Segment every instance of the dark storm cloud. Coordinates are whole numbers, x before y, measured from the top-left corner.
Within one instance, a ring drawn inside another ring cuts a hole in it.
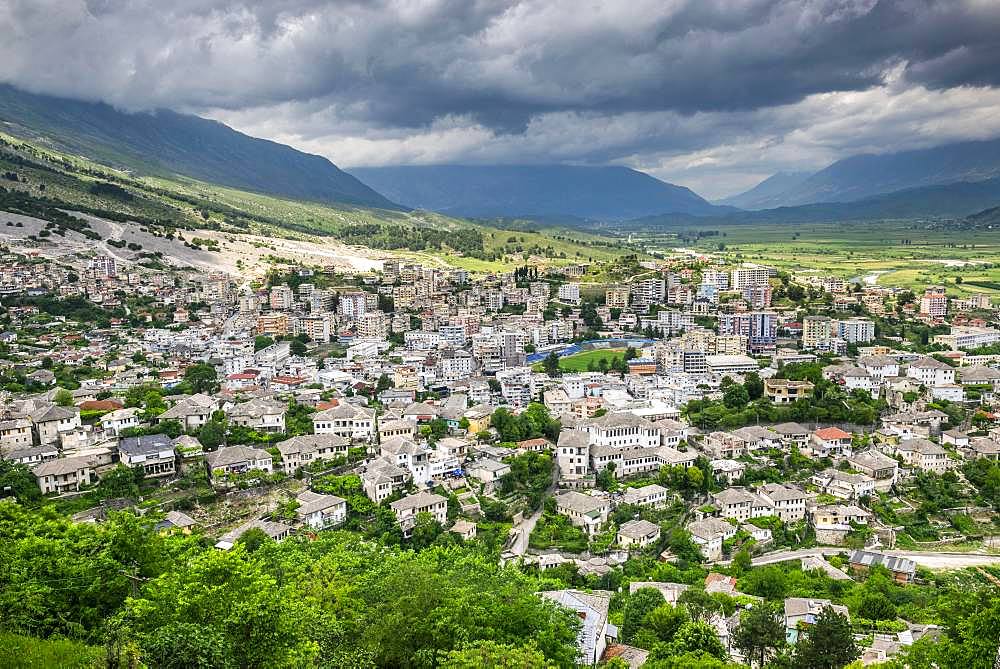
[[[0,3],[0,80],[38,92],[107,101],[127,109],[167,107],[205,113],[332,156],[358,156],[366,163],[382,148],[392,148],[391,160],[426,161],[516,159],[518,151],[564,161],[655,163],[666,156],[709,150],[722,140],[748,146],[776,144],[837,112],[810,101],[821,95],[862,93],[885,87],[896,96],[912,90],[934,93],[971,86],[992,90],[1000,81],[1000,3],[993,0],[538,0],[363,0],[332,2],[313,0],[9,0]],[[812,118],[786,112],[799,126],[769,117],[771,111],[799,107],[818,115]],[[920,99],[955,105],[959,97],[926,95]],[[952,114],[956,109],[943,105],[939,114]]]
[[[926,85],[995,84],[1000,75],[997,33],[1000,28],[1000,3],[915,0],[781,0],[595,3],[536,1],[505,3],[486,0],[343,2],[180,2],[108,0],[41,2],[34,0],[12,0],[0,14],[7,27],[0,75],[4,80],[39,91],[104,99],[129,107],[179,106],[235,109],[322,97],[343,107],[347,115],[389,126],[419,127],[447,114],[468,114],[489,126],[522,128],[537,113],[568,110],[597,112],[743,110],[789,103],[816,92],[864,89],[874,85],[892,62],[908,62],[907,76]]]

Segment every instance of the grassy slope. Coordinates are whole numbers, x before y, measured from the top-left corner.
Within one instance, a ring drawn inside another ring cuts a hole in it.
[[[19,189],[38,197],[55,198],[69,203],[146,219],[169,221],[180,226],[220,225],[228,229],[286,236],[318,234],[336,237],[349,225],[370,224],[441,230],[477,230],[482,233],[484,250],[506,255],[496,260],[484,260],[463,256],[447,249],[401,254],[480,272],[498,271],[522,260],[526,253],[518,254],[518,246],[526,251],[541,248],[548,264],[561,264],[588,260],[613,260],[625,253],[601,238],[577,232],[561,233],[558,239],[543,232],[507,231],[427,212],[404,212],[347,206],[339,207],[313,202],[283,199],[184,178],[143,177],[139,178],[0,133],[0,173],[10,171],[22,176],[22,182],[0,181],[0,186]],[[90,193],[92,184],[110,181],[128,191],[128,199]],[[18,161],[19,157],[41,165],[28,165]]]
[[[0,631],[0,666],[15,669],[98,669],[104,666],[104,648],[88,646],[81,643],[62,639],[54,639],[44,640]]]

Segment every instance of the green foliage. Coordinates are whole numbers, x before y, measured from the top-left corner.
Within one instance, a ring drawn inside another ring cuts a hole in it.
[[[0,495],[10,495],[23,504],[33,504],[41,500],[42,495],[37,483],[37,479],[26,465],[14,463],[5,459],[0,459]]]
[[[95,490],[96,495],[101,499],[129,498],[134,499],[138,498],[140,489],[144,476],[143,468],[129,468],[121,463],[114,468],[102,475]]]
[[[743,655],[756,663],[758,667],[763,667],[769,657],[780,651],[785,645],[786,641],[784,624],[776,610],[769,603],[758,603],[748,610],[742,613],[739,624],[734,631],[732,637],[732,643]]]
[[[796,645],[793,657],[794,669],[839,669],[852,662],[862,654],[856,645],[848,618],[831,607],[825,607],[817,617],[815,623],[810,626],[804,638],[800,638]]]
[[[551,418],[547,409],[543,404],[531,403],[523,412],[516,416],[512,414],[505,408],[497,408],[491,416],[491,426],[498,431],[501,441],[517,442],[528,439],[542,437],[555,441],[561,428],[559,421]]]
[[[215,367],[206,363],[197,363],[187,367],[184,374],[184,381],[189,384],[193,392],[198,393],[206,393],[210,394],[216,392],[220,386]]]
[[[647,616],[656,609],[666,603],[661,592],[655,588],[645,587],[637,590],[629,595],[624,607],[623,620],[621,627],[622,640],[627,643],[631,643],[635,640],[637,635],[646,623]]]
[[[265,335],[256,335],[254,339],[254,345],[255,353],[273,344],[274,342],[273,338],[269,336]]]
[[[226,429],[224,424],[215,420],[208,420],[200,429],[198,433],[198,439],[205,449],[210,450],[214,450],[225,443]]]
[[[758,391],[758,379],[750,378],[747,385],[732,384],[725,387],[723,400],[693,400],[684,406],[684,412],[691,423],[702,429],[731,429],[750,424],[788,422],[848,422],[860,424],[873,424],[885,406],[884,401],[873,399],[870,394],[857,390],[849,393],[835,383],[822,378],[822,363],[794,363],[783,366],[778,376],[784,378],[812,381],[815,386],[812,398],[799,400],[787,405],[776,405],[764,397],[754,397]]]
[[[553,513],[544,512],[538,521],[529,538],[530,547],[538,549],[554,548],[574,553],[581,553],[587,549],[588,543],[588,538],[585,531],[571,524],[570,519],[565,516]]]
[[[574,615],[535,595],[539,583],[512,566],[498,567],[496,554],[469,547],[433,545],[416,553],[337,532],[322,533],[315,541],[261,541],[251,554],[243,543],[224,553],[193,536],[157,534],[149,521],[124,513],[111,515],[107,523],[76,525],[48,510],[30,512],[10,501],[0,502],[0,625],[7,631],[43,637],[58,633],[96,643],[106,641],[120,648],[136,643],[141,661],[151,667],[389,666],[420,669],[479,657],[473,651],[448,658],[451,651],[476,648],[488,654],[493,643],[534,662],[540,652],[546,663],[526,665],[572,667],[576,659],[575,636],[579,624]]]
[[[691,621],[683,624],[677,631],[672,641],[667,644],[667,652],[673,656],[689,654],[697,655],[706,654],[720,660],[726,659],[728,654],[718,637],[714,629],[709,623],[700,621]],[[658,644],[654,649],[654,653],[658,656],[662,653]]]
[[[64,388],[61,388],[56,391],[54,398],[54,402],[59,406],[64,407],[72,407],[74,402],[73,394],[68,390]]]
[[[500,644],[486,640],[480,640],[461,648],[441,654],[437,665],[439,669],[549,669],[555,666],[532,644],[521,646],[509,644]]]
[[[106,666],[104,662],[104,649],[100,647],[90,646],[67,639],[55,639],[43,640],[0,631],[0,666],[21,669],[50,669],[56,667],[60,669],[102,669]]]
[[[548,453],[527,451],[505,459],[506,463],[510,465],[511,471],[500,479],[498,487],[501,494],[505,496],[516,493],[526,494],[528,505],[532,509],[537,509],[541,505],[544,492],[550,485],[555,464],[554,458]]]

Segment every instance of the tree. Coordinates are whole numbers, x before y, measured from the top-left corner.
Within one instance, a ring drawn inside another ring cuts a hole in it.
[[[691,621],[685,608],[680,606],[673,606],[668,603],[664,603],[651,611],[645,617],[644,626],[657,636],[659,641],[667,642],[672,641],[678,630],[686,623]]]
[[[225,425],[215,420],[208,420],[201,428],[198,435],[198,439],[205,448],[209,450],[215,450],[225,442]]]
[[[185,371],[184,379],[191,387],[193,392],[198,393],[214,393],[219,387],[219,382],[217,377],[217,373],[214,366],[204,363],[197,363],[189,366]]]
[[[665,603],[665,599],[660,591],[654,588],[644,587],[629,595],[623,611],[622,638],[624,642],[631,642],[645,623],[646,616],[655,609]]]
[[[139,482],[141,482],[143,473],[141,468],[131,469],[120,463],[101,477],[97,487],[98,496],[102,499],[137,498],[139,494]]]
[[[298,339],[293,339],[290,343],[290,351],[291,355],[299,356],[303,356],[307,353],[307,348],[306,344],[302,341]]]
[[[750,397],[746,387],[738,384],[734,384],[726,388],[724,392],[723,401],[726,407],[730,409],[742,409],[748,404]]]
[[[713,627],[707,622],[693,621],[684,624],[679,628],[669,646],[670,653],[676,655],[705,653],[721,660],[727,659],[728,654],[718,637]]]
[[[867,592],[863,597],[858,608],[858,615],[863,618],[874,621],[887,620],[893,620],[897,618],[896,608],[890,600],[881,592]]]
[[[58,406],[65,407],[72,407],[74,402],[73,394],[68,390],[64,388],[59,388],[54,395],[54,401]]]
[[[430,512],[420,512],[415,516],[411,537],[411,543],[414,548],[418,549],[425,548],[431,545],[443,531],[443,527]]]
[[[257,335],[254,340],[254,346],[255,352],[259,351],[273,344],[274,342],[273,338],[265,335]]]
[[[595,481],[596,484],[599,489],[605,491],[611,490],[615,484],[615,477],[614,473],[616,465],[613,461],[603,469],[597,473]]]
[[[255,527],[246,531],[238,538],[237,543],[243,546],[248,553],[253,553],[272,540],[262,529]]]
[[[739,550],[734,556],[732,562],[732,567],[737,576],[741,575],[750,571],[752,567],[752,559],[748,550],[745,546]]]
[[[170,571],[147,584],[140,596],[129,600],[119,620],[149,655],[146,659],[151,666],[192,667],[235,666],[251,668],[303,666],[310,664],[317,650],[305,635],[303,604],[288,585],[282,585],[266,572],[261,560],[249,559],[244,546],[238,545],[229,551],[207,551],[192,559],[186,568]]]
[[[0,497],[12,496],[19,502],[23,504],[35,503],[41,499],[42,495],[37,483],[37,479],[26,465],[15,463],[5,459],[0,459]]]
[[[441,669],[549,669],[555,667],[533,643],[522,646],[507,644],[500,644],[487,640],[479,640],[471,643],[463,648],[440,654],[437,666]]]
[[[798,641],[793,657],[793,664],[796,669],[839,669],[852,662],[861,655],[855,643],[850,624],[846,616],[827,606],[821,612],[813,625],[808,628],[805,638]]]
[[[764,393],[764,384],[760,376],[755,372],[748,372],[744,378],[744,387],[746,388],[750,400],[755,400],[761,398]]]
[[[555,352],[551,352],[543,359],[542,364],[544,372],[552,377],[556,377],[561,374],[560,370],[559,357]]]
[[[783,623],[773,608],[767,602],[762,602],[755,605],[743,613],[740,621],[733,633],[732,642],[734,646],[759,667],[763,667],[769,656],[776,652],[785,645],[785,631]]]

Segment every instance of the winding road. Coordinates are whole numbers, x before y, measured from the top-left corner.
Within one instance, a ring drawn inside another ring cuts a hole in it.
[[[958,553],[920,551],[880,550],[883,554],[907,558],[914,561],[917,565],[933,569],[960,569],[966,567],[970,567],[1000,564],[1000,554]],[[827,556],[851,551],[843,547],[824,547],[818,548],[802,549],[776,552],[754,557],[752,561],[753,566],[759,566],[800,559],[809,556]]]
[[[510,531],[510,535],[517,534],[508,551],[518,556],[523,556],[526,552],[529,543],[530,535],[544,511],[544,503],[541,507],[529,516],[525,518],[518,524],[513,526]],[[553,494],[558,484],[559,474],[559,469],[558,464],[554,462],[553,467],[552,481],[543,495],[543,500]]]

